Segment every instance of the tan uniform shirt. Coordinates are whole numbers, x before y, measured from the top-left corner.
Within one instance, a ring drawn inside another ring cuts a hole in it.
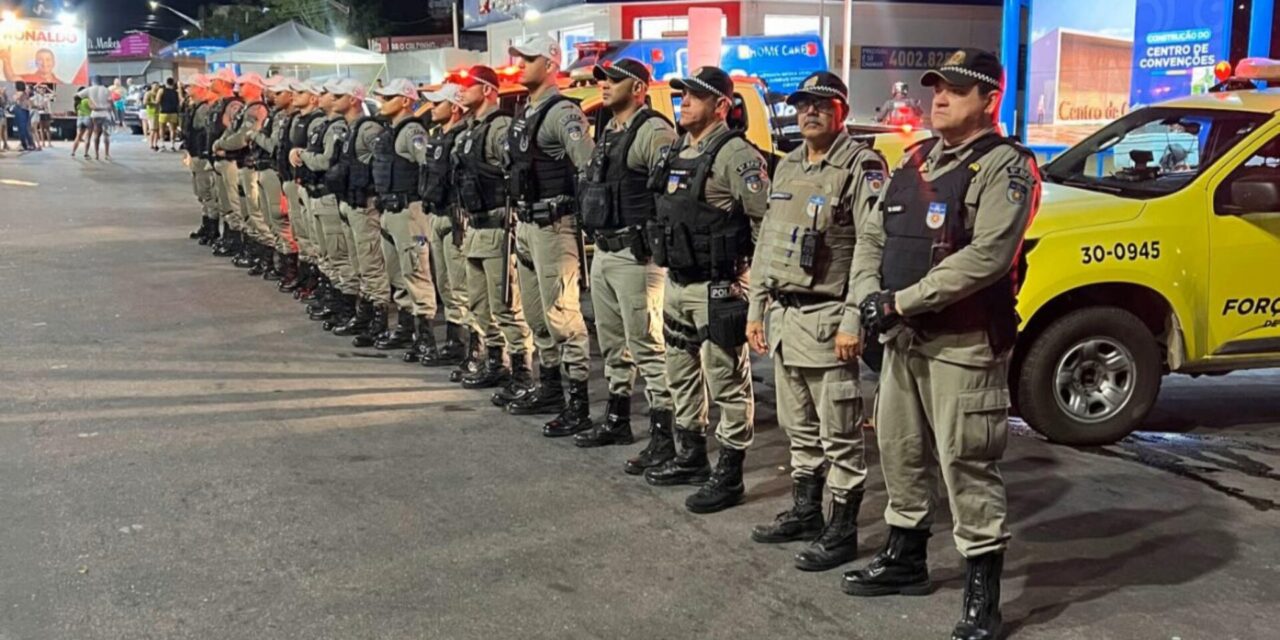
[[[278,145],[282,131],[293,111],[292,109],[278,109],[271,117],[272,124],[270,136],[261,128],[253,132],[250,137],[253,143],[268,153],[274,153]],[[287,136],[287,131],[282,133]]]
[[[538,132],[535,143],[550,156],[558,159],[566,156],[580,172],[585,170],[594,149],[594,142],[589,134],[589,122],[580,107],[572,101],[566,100],[555,104],[546,115]],[[525,113],[530,114],[559,93],[557,87],[551,87],[526,106]]]
[[[332,122],[326,131],[323,140],[323,151],[316,153],[303,149],[300,154],[302,162],[313,172],[322,172],[328,169],[334,156],[334,150],[340,139],[347,133],[348,125],[341,114],[334,114],[324,118],[317,118],[312,124],[308,131],[308,139],[314,128],[321,126],[326,122]]]
[[[741,202],[744,211],[750,219],[754,238],[758,234],[759,224],[767,210],[770,182],[767,165],[761,153],[753,146],[740,137],[726,143],[717,156],[704,190],[705,198],[708,204],[727,211],[734,209],[735,203]],[[690,134],[685,134],[683,142],[684,146],[679,155],[682,159],[694,159],[714,146],[721,136],[729,135],[731,131],[723,121],[714,125],[704,138],[695,145],[689,145]]]
[[[227,130],[221,139],[214,143],[214,148],[229,151],[238,151],[248,146],[252,140],[252,135],[260,129],[260,125],[267,117],[269,112],[265,104],[257,103],[251,105],[247,105],[241,109],[245,111],[244,117],[241,119],[239,127]]]
[[[899,310],[905,317],[942,309],[981,290],[1007,274],[1022,244],[1025,232],[1039,204],[1041,184],[1035,160],[1004,144],[975,161],[979,166],[966,194],[967,226],[973,234],[972,243],[944,259],[919,282],[897,293]],[[961,365],[981,367],[989,366],[997,361],[984,332],[922,336],[905,329],[886,338],[893,339],[899,334],[924,356]],[[885,238],[882,212],[868,217],[860,232],[854,261],[856,297],[859,301],[880,289],[880,267]],[[993,131],[986,130],[960,145],[948,147],[943,143],[936,144],[921,167],[923,178],[931,181],[958,167],[972,142]],[[911,158],[906,154],[902,164]]]
[[[821,182],[828,188],[830,194],[820,206],[832,211],[849,211],[855,228],[862,228],[866,220],[877,212],[886,177],[884,161],[872,148],[858,143],[842,131],[824,156],[815,163],[809,163],[807,147],[802,146],[789,153],[778,165],[770,191],[770,216],[774,207],[805,207],[810,194],[793,192],[787,185],[794,179],[802,178],[807,182]],[[845,297],[842,305],[826,305],[807,308],[771,309],[769,335],[772,350],[785,340],[789,346],[786,354],[788,364],[794,366],[825,367],[840,365],[833,348],[835,331],[857,336],[860,330],[859,302],[854,281],[856,270],[849,268]],[[763,321],[769,301],[769,291],[775,287],[769,272],[772,257],[761,253],[772,250],[766,243],[760,242],[753,260],[751,279],[749,321]]]
[[[374,142],[378,136],[383,130],[383,125],[375,121],[365,121],[355,133],[355,138],[354,142],[356,158],[360,163],[367,164],[371,162],[374,152]],[[355,121],[349,121],[348,126],[354,126]]]
[[[660,160],[677,141],[678,136],[673,126],[662,117],[650,117],[641,125],[627,154],[627,165],[632,171],[650,173],[658,165]],[[627,129],[642,111],[648,110],[648,107],[642,107],[624,121],[613,118],[607,126],[608,131],[615,132]]]

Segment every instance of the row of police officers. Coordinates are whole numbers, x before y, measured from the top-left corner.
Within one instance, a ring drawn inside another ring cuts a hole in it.
[[[647,105],[650,69],[630,58],[595,68],[603,105],[595,136],[581,108],[557,90],[562,54],[556,41],[537,36],[512,48],[529,99],[516,114],[500,109],[501,84],[493,69],[476,65],[422,96],[410,81],[396,78],[377,90],[378,114],[367,115],[365,88],[349,78],[315,82],[226,72],[193,78],[183,123],[194,191],[204,215],[192,238],[308,303],[308,316],[362,348],[405,349],[404,361],[451,368],[450,379],[469,389],[494,389],[491,401],[514,415],[553,415],[541,432],[586,448],[634,443],[630,401],[641,376],[650,421],[648,442],[623,468],[656,486],[695,485],[685,504],[692,513],[716,513],[744,500],[743,463],[754,438],[754,403],[748,349],[773,357],[778,420],[789,438],[794,496],[790,508],[750,533],[760,543],[808,542],[793,560],[799,569],[822,572],[854,560],[867,471],[858,362],[865,349],[884,351],[875,422],[888,501],[889,540],[864,568],[845,573],[843,589],[854,596],[929,593],[927,547],[941,478],[954,520],[953,535],[966,564],[963,613],[952,638],[990,639],[1000,634],[999,583],[1007,541],[1005,489],[996,465],[1006,445],[1009,398],[1005,368],[1018,322],[1014,311],[1023,234],[1039,202],[1039,180],[1033,155],[995,131],[1004,70],[993,54],[958,50],[921,82],[934,90],[932,121],[938,135],[909,149],[891,176],[879,152],[846,132],[847,87],[835,74],[815,72],[789,98],[805,143],[778,161],[776,171],[729,120],[735,106],[734,81],[721,69],[706,66],[670,83],[680,93],[679,128]],[[609,393],[603,420],[593,421],[588,403],[589,337],[579,299],[589,289]],[[413,115],[420,96],[432,105],[427,119]],[[433,321],[444,315],[444,342],[437,344]],[[719,444],[714,467],[707,452],[710,434]],[[718,409],[717,426],[710,428],[710,403]],[[588,266],[584,236],[596,248]]]

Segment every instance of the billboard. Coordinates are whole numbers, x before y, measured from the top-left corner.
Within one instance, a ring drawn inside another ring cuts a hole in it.
[[[11,82],[20,80],[30,82],[83,85],[88,83],[88,57],[84,27],[63,25],[57,22],[28,19],[17,19],[0,22],[0,74],[3,80]]]
[[[1135,45],[1133,49],[1133,76],[1130,101],[1136,105],[1148,104],[1170,98],[1205,92],[1216,83],[1212,69],[1217,62],[1228,59],[1230,35],[1230,3],[1222,0],[1138,0],[1135,18]]]
[[[826,69],[826,58],[821,39],[816,35],[789,35],[785,36],[745,37],[729,37],[722,40],[720,66],[731,74],[758,78],[764,81],[770,90],[785,94],[793,92],[806,77],[815,71]],[[631,57],[651,65],[654,78],[664,80],[686,76],[692,71],[689,66],[687,41],[683,39],[613,41],[605,57],[611,59]]]

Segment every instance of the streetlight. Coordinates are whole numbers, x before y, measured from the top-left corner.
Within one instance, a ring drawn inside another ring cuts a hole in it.
[[[155,11],[162,8],[174,14],[202,31],[203,31],[203,27],[200,21],[180,11],[154,0],[150,0],[149,5],[153,11]]]
[[[15,21],[17,16],[15,12],[11,10],[5,10],[0,13],[0,21]]]

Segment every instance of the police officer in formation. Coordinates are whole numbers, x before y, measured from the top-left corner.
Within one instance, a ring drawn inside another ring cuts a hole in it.
[[[250,269],[250,275],[261,276],[270,264],[270,249],[274,241],[260,197],[259,174],[251,147],[251,137],[269,117],[268,107],[262,100],[265,87],[264,81],[258,73],[248,73],[237,78],[237,97],[241,102],[231,117],[230,125],[222,135],[212,143],[214,159],[224,159],[234,166],[238,184],[233,187],[239,196],[240,218],[244,234],[239,255],[233,261],[234,266]],[[228,111],[235,104],[229,102]]]
[[[424,322],[415,333],[415,348],[409,352],[412,360],[418,360],[425,367],[448,367],[460,365],[471,352],[467,351],[462,333],[464,326],[469,328],[473,336],[478,334],[469,312],[463,246],[467,222],[459,216],[452,170],[452,150],[459,133],[465,128],[467,111],[461,96],[462,88],[455,84],[445,84],[438,91],[425,93],[424,98],[431,104],[430,119],[433,127],[419,162],[419,188],[431,231],[428,238],[435,282],[440,295],[446,322],[445,342],[438,346],[428,320]]]
[[[583,228],[592,234],[596,251],[591,266],[592,307],[610,392],[603,423],[573,437],[578,447],[633,444],[634,438],[630,421],[632,394],[637,371],[644,377],[647,403],[650,411],[650,443],[637,460],[629,461],[625,469],[634,474],[665,460],[653,460],[653,455],[671,457],[673,411],[665,364],[666,352],[661,320],[666,271],[653,262],[644,230],[656,217],[656,202],[651,185],[654,170],[678,138],[671,122],[645,104],[651,74],[647,67],[635,59],[624,58],[607,67],[598,66],[593,70],[602,92],[602,108],[609,110],[610,119],[596,146],[580,186]]]
[[[405,79],[394,79],[373,92],[383,98],[380,114],[386,125],[374,142],[371,166],[377,207],[382,213],[384,236],[384,256],[391,275],[390,284],[395,288],[394,303],[397,309],[397,323],[376,340],[375,347],[384,350],[413,347],[415,327],[420,334],[431,330],[430,322],[437,313],[436,290],[432,279],[429,243],[430,223],[424,210],[419,187],[419,162],[427,145],[427,131],[421,122],[412,116],[419,96],[417,86]]]
[[[577,215],[577,186],[580,172],[586,167],[594,147],[587,120],[577,103],[560,94],[556,84],[562,61],[560,45],[550,37],[536,36],[509,49],[520,69],[520,82],[528,91],[528,105],[513,119],[507,133],[509,196],[515,208],[518,269],[523,306],[540,359],[538,389],[509,402],[507,411],[519,415],[551,413],[559,414],[543,426],[544,437],[565,437],[592,428],[588,399],[589,337],[580,306],[580,285],[585,274],[583,241]]]
[[[245,103],[235,92],[236,76],[230,69],[224,68],[215,73],[210,79],[210,92],[214,100],[210,108],[205,134],[205,153],[215,170],[215,194],[224,230],[221,238],[214,246],[213,255],[243,260],[247,251],[244,211],[245,207],[235,154],[218,153],[217,144],[234,124],[235,117]]]
[[[393,79],[374,92],[384,100],[377,120],[362,115],[363,87],[347,78],[318,87],[308,82],[241,78],[249,106],[234,109],[233,77],[194,77],[185,119],[194,189],[204,211],[199,240],[213,243],[220,214],[232,239],[255,228],[232,209],[238,174],[226,159],[247,133],[260,187],[280,176],[287,201],[268,239],[285,256],[295,247],[302,265],[287,290],[315,297],[311,314],[348,334],[369,318],[356,344],[410,349],[404,360],[455,368],[450,378],[469,388],[497,388],[492,400],[514,414],[559,413],[542,431],[586,447],[631,443],[630,403],[637,372],[645,378],[651,440],[624,468],[654,485],[699,485],[685,505],[693,513],[713,513],[743,501],[743,463],[753,438],[753,400],[748,348],[773,357],[779,421],[791,443],[792,507],[750,533],[758,543],[809,542],[793,560],[800,570],[827,571],[857,557],[858,516],[867,475],[857,361],[869,339],[886,346],[875,424],[888,501],[889,540],[865,567],[844,574],[843,590],[856,596],[928,594],[927,546],[934,509],[934,477],[943,479],[953,516],[955,541],[967,564],[963,611],[952,640],[991,639],[1001,634],[1000,579],[1008,538],[1004,487],[997,466],[1008,436],[1007,365],[1017,326],[1015,307],[1023,235],[1039,204],[1040,184],[1033,154],[996,132],[1004,69],[992,53],[961,49],[921,80],[932,89],[935,137],[909,148],[890,179],[881,155],[845,132],[849,89],[827,71],[810,75],[790,97],[805,144],[781,159],[771,184],[767,163],[736,126],[733,80],[720,68],[702,67],[670,84],[680,95],[680,138],[667,120],[644,105],[651,75],[642,62],[626,59],[595,69],[608,119],[594,146],[581,110],[554,89],[561,53],[553,40],[537,37],[510,50],[519,57],[530,104],[515,117],[499,109],[499,79],[492,68],[476,65],[430,93],[432,131],[412,115],[420,90],[406,79]],[[591,290],[610,394],[604,421],[593,426],[587,403],[587,333],[578,303],[583,229],[594,238]],[[708,402],[719,407],[719,460],[713,470],[707,450]],[[437,313],[437,291],[445,302],[446,348],[437,347],[431,321]],[[275,111],[258,110],[252,86],[273,88]],[[530,354],[536,344],[540,359],[538,384],[530,373]],[[401,310],[395,327],[385,327],[387,304]],[[355,293],[374,309],[361,316]],[[484,363],[468,363],[483,347]]]
[[[647,229],[655,263],[667,269],[664,308],[668,377],[674,401],[675,430],[680,449],[674,457],[643,472],[651,485],[702,485],[685,503],[695,513],[712,513],[740,504],[744,496],[743,461],[753,440],[754,400],[746,342],[748,271],[759,223],[766,211],[770,181],[764,157],[726,122],[734,108],[733,82],[725,71],[714,67],[699,67],[687,78],[672,80],[671,87],[682,92],[680,123],[687,133],[667,154],[654,179],[659,192],[654,222]],[[715,433],[720,446],[718,463],[712,471],[707,454],[708,400],[716,402],[721,414]]]
[[[769,353],[773,359],[778,419],[790,441],[794,504],[771,523],[754,528],[752,539],[763,544],[813,539],[812,544],[794,557],[797,568],[812,571],[826,570],[855,559],[857,548],[857,521],[866,475],[863,436],[863,405],[859,389],[860,322],[851,269],[859,224],[874,212],[887,174],[882,157],[867,145],[850,137],[843,125],[849,111],[846,84],[832,73],[820,72],[810,75],[786,101],[795,107],[804,144],[787,155],[777,167],[752,266],[747,337],[757,354]],[[831,491],[830,517],[823,518],[824,485]]]
[[[473,323],[472,344],[474,349],[482,333],[486,356],[484,366],[462,380],[464,386],[471,388],[501,387],[492,397],[494,404],[503,407],[533,390],[531,369],[532,335],[523,310],[520,282],[516,278],[513,260],[515,227],[504,169],[508,165],[507,136],[512,120],[511,114],[499,109],[499,79],[497,73],[487,66],[477,65],[455,79],[462,89],[460,96],[466,111],[466,120],[452,146],[452,182],[456,187],[457,210],[465,224],[463,242],[469,310]],[[503,366],[504,355],[510,361],[510,368]],[[546,373],[548,384],[554,374]]]
[[[951,637],[960,640],[990,639],[1001,635],[1000,579],[1007,540],[1005,488],[997,465],[1008,439],[1008,358],[1017,332],[1016,289],[1023,236],[1039,204],[1040,184],[1034,154],[999,134],[995,125],[1003,90],[1003,67],[992,53],[967,48],[951,55],[939,69],[926,72],[921,83],[933,89],[932,124],[939,136],[908,149],[884,191],[880,210],[866,219],[854,255],[854,286],[863,326],[882,335],[886,346],[877,413],[877,436],[888,501],[884,517],[890,528],[887,544],[865,568],[845,574],[844,591],[856,596],[928,594],[927,544],[935,510],[935,478],[941,477],[950,504],[955,542],[966,563],[963,614]]]
[[[284,198],[287,174],[282,174],[276,159],[276,154],[288,129],[289,120],[292,115],[294,98],[292,83],[282,76],[273,76],[264,82],[270,107],[267,120],[250,137],[253,144],[252,160],[257,171],[261,206],[267,217],[267,222],[271,233],[270,260],[263,274],[264,279],[289,283],[296,281],[298,274],[297,246],[291,227],[291,209],[296,208],[295,199]]]

